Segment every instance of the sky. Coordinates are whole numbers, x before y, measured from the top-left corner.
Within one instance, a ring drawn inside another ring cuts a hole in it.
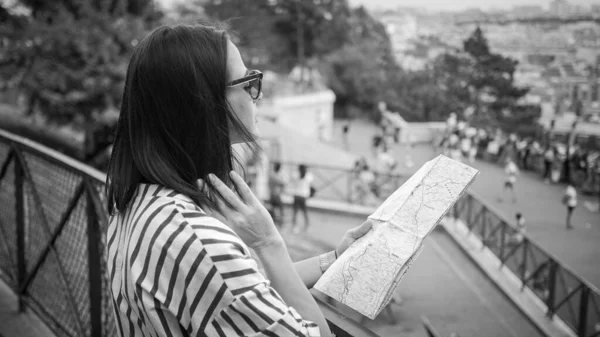
[[[422,8],[434,11],[459,11],[471,8],[479,8],[485,10],[494,8],[499,9],[509,9],[514,6],[519,5],[539,5],[547,9],[551,0],[457,0],[369,0],[348,0],[353,5],[364,5],[368,8],[394,8],[398,6],[415,7]],[[569,3],[581,5],[600,4],[600,0],[570,0]]]

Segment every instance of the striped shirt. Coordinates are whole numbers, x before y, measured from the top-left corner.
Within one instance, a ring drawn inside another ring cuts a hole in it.
[[[111,216],[107,234],[108,246],[108,264],[113,307],[119,336],[320,336],[319,328],[315,323],[303,320],[296,310],[286,304],[264,276],[258,272],[257,263],[251,256],[247,245],[227,226],[204,213],[189,197],[158,185],[141,184],[137,189],[126,212]]]

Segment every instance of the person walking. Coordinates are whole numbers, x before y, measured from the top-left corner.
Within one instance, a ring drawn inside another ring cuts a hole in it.
[[[552,165],[555,159],[555,151],[553,147],[552,146],[548,146],[544,153],[544,171],[543,175],[544,183],[549,184],[550,184],[551,178]]]
[[[575,188],[572,183],[569,183],[566,188],[563,197],[563,204],[567,207],[566,226],[567,229],[572,229],[574,228],[571,222],[572,215],[577,205],[577,192]]]
[[[504,187],[503,194],[505,194],[509,190],[512,195],[512,199],[514,204],[516,201],[515,186],[514,186],[517,180],[517,175],[519,174],[519,170],[517,166],[512,159],[508,159],[505,168],[505,172],[506,178],[504,183]],[[499,199],[502,201],[502,198]]]
[[[281,228],[283,224],[284,220],[284,207],[282,199],[282,194],[284,193],[287,181],[285,176],[281,170],[281,165],[279,162],[275,162],[274,165],[273,170],[270,174],[269,179],[269,187],[270,199],[271,213],[276,225]]]
[[[342,135],[344,147],[344,148],[347,152],[349,149],[349,132],[350,122],[348,121],[344,123],[342,127]]]
[[[302,164],[298,166],[298,171],[292,184],[293,202],[293,207],[292,230],[295,234],[301,231],[296,221],[298,211],[301,211],[304,217],[304,226],[303,231],[307,231],[310,225],[308,213],[306,205],[306,200],[311,197],[311,193],[313,178],[312,174],[308,170],[306,165]]]

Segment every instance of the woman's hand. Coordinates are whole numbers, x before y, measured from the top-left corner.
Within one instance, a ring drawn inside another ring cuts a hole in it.
[[[282,244],[283,240],[276,228],[270,215],[263,205],[258,200],[244,181],[236,172],[231,171],[230,176],[234,184],[239,196],[235,193],[217,177],[211,173],[209,176],[210,181],[219,193],[215,198],[217,209],[215,210],[204,207],[207,214],[220,220],[233,229],[248,246],[256,251],[274,245]],[[204,183],[199,179],[199,185]]]
[[[364,235],[371,230],[372,226],[372,222],[369,218],[368,220],[358,227],[348,230],[345,234],[341,241],[338,245],[336,249],[337,258],[352,244],[358,239]]]

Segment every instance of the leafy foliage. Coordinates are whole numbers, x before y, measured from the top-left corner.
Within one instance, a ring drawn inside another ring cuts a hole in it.
[[[501,127],[511,131],[526,124],[531,125],[541,112],[538,106],[521,105],[521,99],[528,93],[528,88],[517,87],[514,83],[514,74],[518,65],[517,61],[491,51],[488,42],[481,29],[477,28],[463,43],[463,49],[443,53],[434,59],[424,70],[407,73],[400,77],[397,86],[401,96],[398,111],[409,120],[444,120],[452,112],[473,111],[469,121],[476,125]]]
[[[154,10],[150,0],[95,0],[91,1],[71,0],[54,1],[20,0],[13,9],[2,7],[3,28],[2,51],[0,55],[0,81],[4,86],[17,88],[28,97],[27,109],[29,113],[39,112],[47,116],[51,122],[85,124],[107,109],[118,105],[128,60],[134,45],[145,34],[146,23],[159,18],[159,14]]]
[[[337,96],[336,104],[339,109],[346,110],[351,106],[357,106],[366,111],[373,111],[378,101],[390,99],[393,95],[393,89],[389,83],[390,79],[399,69],[394,60],[390,41],[384,26],[376,20],[363,8],[351,9],[346,0],[313,0],[309,1],[287,0],[258,0],[254,1],[234,0],[210,0],[202,1],[205,14],[215,19],[228,21],[230,28],[236,32],[236,44],[247,58],[246,62],[252,67],[258,67],[284,73],[289,71],[297,64],[308,64],[318,68],[325,77],[328,85]]]

